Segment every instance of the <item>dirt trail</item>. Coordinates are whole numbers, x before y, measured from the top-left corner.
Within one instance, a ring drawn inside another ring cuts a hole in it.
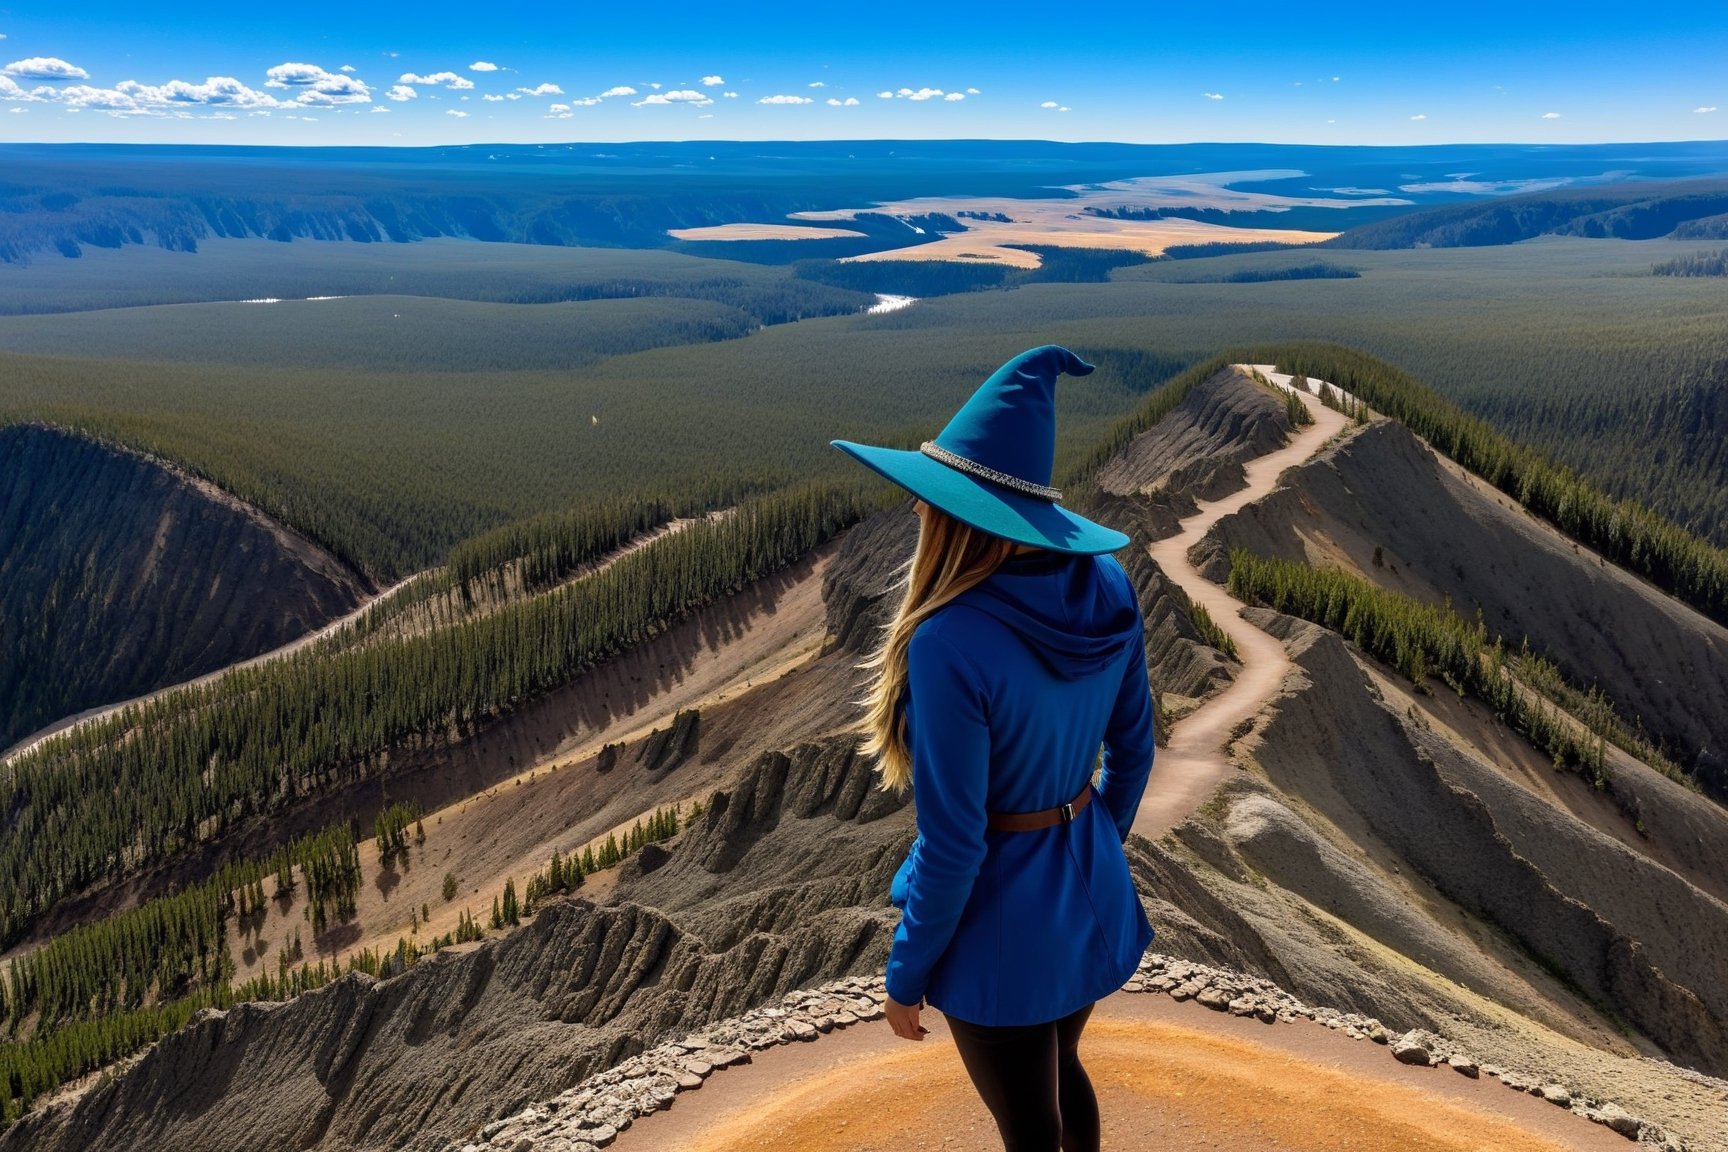
[[[1384,1048],[1305,1021],[1268,1026],[1155,994],[1119,993],[1098,1002],[1079,1049],[1101,1104],[1103,1148],[1126,1152],[1227,1148],[1304,1152],[1398,1148],[1416,1152],[1610,1152],[1628,1143],[1607,1129],[1490,1078],[1470,1080],[1448,1069],[1402,1066]],[[792,1044],[756,1052],[752,1063],[712,1074],[698,1092],[680,1093],[670,1109],[641,1118],[618,1136],[613,1152],[646,1152],[677,1147],[685,1152],[736,1152],[766,1148],[795,1148],[818,1152],[885,1152],[924,1148],[955,1152],[1000,1152],[1001,1138],[966,1076],[941,1013],[927,1009],[920,1020],[931,1032],[919,1043],[896,1039],[885,1020],[853,1025],[808,1045]]]
[[[1147,551],[1170,579],[1179,585],[1234,641],[1242,667],[1234,682],[1175,725],[1168,745],[1157,751],[1151,776],[1132,829],[1153,840],[1175,827],[1209,797],[1231,768],[1222,748],[1237,725],[1256,714],[1275,695],[1290,666],[1281,642],[1239,618],[1243,603],[1197,572],[1186,554],[1218,520],[1271,493],[1284,469],[1303,462],[1350,422],[1344,415],[1321,404],[1316,397],[1299,392],[1316,422],[1297,431],[1287,446],[1249,462],[1245,467],[1247,486],[1233,495],[1211,502],[1198,502],[1198,512],[1180,522],[1182,531],[1151,546]],[[1272,376],[1275,383],[1288,384],[1289,377]]]

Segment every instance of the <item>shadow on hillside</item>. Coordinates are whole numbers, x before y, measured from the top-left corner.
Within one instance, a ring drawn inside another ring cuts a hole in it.
[[[203,878],[230,860],[263,858],[282,846],[334,823],[351,821],[365,829],[390,803],[405,802],[429,813],[509,779],[556,749],[585,741],[645,708],[659,693],[680,683],[696,664],[740,640],[777,614],[779,602],[801,582],[812,579],[818,562],[840,544],[835,539],[798,562],[700,610],[547,695],[464,735],[436,737],[419,747],[395,752],[387,770],[255,821],[247,828],[99,895],[66,901],[37,927],[37,937],[104,915],[109,908],[149,899]],[[348,926],[337,926],[316,939],[321,954],[352,945],[339,936]],[[400,878],[379,876],[380,891],[386,895]]]

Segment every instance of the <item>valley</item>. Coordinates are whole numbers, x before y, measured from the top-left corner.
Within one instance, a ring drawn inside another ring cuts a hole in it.
[[[915,446],[1012,351],[1056,341],[1099,366],[1058,389],[1054,476],[1070,507],[1130,534],[1119,558],[1139,597],[1160,747],[1124,854],[1157,939],[1129,987],[1101,1001],[1087,1052],[1123,1147],[1372,1146],[1728,1150],[1728,729],[1728,472],[1722,279],[1662,274],[1716,228],[1717,145],[1557,148],[1542,161],[1492,146],[1408,150],[885,142],[799,144],[444,151],[371,172],[363,155],[185,155],[148,167],[121,153],[16,150],[0,208],[0,721],[0,1151],[172,1147],[737,1149],[776,1141],[855,1150],[900,1138],[985,1150],[995,1138],[932,1007],[926,1046],[902,1049],[870,1006],[898,919],[886,889],[917,831],[917,797],[886,791],[856,746],[861,667],[895,606],[917,526],[900,492],[857,476],[828,439]],[[1404,1037],[1440,1054],[1424,1068],[1392,1057]],[[919,1106],[866,1125],[912,1084]]]

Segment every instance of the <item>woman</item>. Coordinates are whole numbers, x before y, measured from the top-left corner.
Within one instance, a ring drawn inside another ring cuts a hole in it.
[[[887,1016],[897,1036],[922,1040],[919,1011],[926,1002],[943,1012],[967,1072],[999,1126],[1007,1152],[1096,1152],[1101,1137],[1097,1102],[1076,1050],[1093,1002],[1125,983],[1153,936],[1121,851],[1150,772],[1154,748],[1153,717],[1137,598],[1119,563],[1106,554],[1128,544],[1128,538],[1061,507],[1050,481],[1055,448],[1054,385],[1059,374],[1084,375],[1093,368],[1060,346],[1044,346],[1016,356],[986,381],[935,440],[914,453],[833,440],[833,444],[912,493],[921,528],[902,603],[880,651],[866,665],[877,672],[862,726],[886,787],[913,786],[918,835],[892,886],[891,899],[903,912],[886,964]]]

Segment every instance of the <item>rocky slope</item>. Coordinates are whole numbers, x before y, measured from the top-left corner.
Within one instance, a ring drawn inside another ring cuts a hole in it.
[[[1271,980],[1305,1003],[1374,1018],[1394,1033],[1420,1028],[1532,1085],[1564,1084],[1576,1095],[1614,1101],[1695,1149],[1728,1148],[1720,1082],[1670,1063],[1720,1071],[1725,1057],[1728,825],[1721,808],[1625,755],[1615,755],[1613,793],[1559,772],[1477,706],[1436,685],[1426,692],[1361,657],[1331,631],[1255,609],[1249,620],[1281,639],[1296,667],[1277,698],[1229,748],[1239,771],[1191,818],[1157,843],[1134,835],[1125,847],[1162,953]],[[284,1006],[245,1006],[195,1022],[112,1080],[0,1134],[0,1148],[445,1147],[660,1045],[823,981],[879,975],[898,915],[887,902],[887,884],[916,830],[908,798],[884,793],[842,729],[858,686],[855,663],[892,607],[892,574],[910,548],[913,520],[902,507],[849,532],[825,574],[829,640],[811,663],[704,713],[686,748],[671,758],[617,748],[576,771],[599,772],[612,795],[657,799],[673,787],[707,794],[706,814],[672,841],[643,850],[605,887],[549,904],[523,929],[469,950],[448,951],[382,983],[354,975]],[[1233,455],[1277,446],[1283,405],[1238,374],[1221,374],[1131,445],[1087,500],[1134,528],[1140,550],[1198,490],[1228,491]],[[1187,617],[1184,599],[1150,560],[1128,560],[1147,617],[1150,675],[1166,697],[1207,695],[1233,673]],[[1451,549],[1419,550],[1421,523],[1442,537],[1459,526],[1429,511],[1452,484],[1415,441],[1410,469],[1379,484],[1405,483],[1409,542],[1374,541],[1425,582],[1445,579]],[[1216,533],[1221,543],[1276,503],[1295,517],[1312,476],[1398,435],[1375,424],[1285,479],[1286,486]],[[1384,494],[1360,477],[1325,507],[1337,525],[1361,525]],[[1621,579],[1588,593],[1603,611],[1658,611],[1652,594]],[[1669,675],[1653,645],[1628,650],[1633,676]],[[1356,554],[1301,520],[1300,539],[1337,557]],[[1514,555],[1559,563],[1571,550],[1538,543]],[[1257,540],[1279,547],[1274,517]]]
[[[1504,635],[1514,648],[1523,636],[1583,685],[1599,685],[1627,719],[1635,719],[1670,750],[1670,755],[1728,795],[1728,715],[1719,705],[1728,695],[1728,630],[1557,534],[1499,493],[1440,459],[1403,426],[1382,421],[1293,473],[1280,491],[1216,527],[1208,574],[1222,579],[1230,547],[1244,547],[1258,554],[1344,566],[1392,590],[1439,603],[1448,601],[1467,618],[1479,611],[1491,633]]]
[[[9,656],[0,666],[0,749],[55,720],[92,706],[121,700],[231,664],[293,640],[359,604],[367,584],[334,557],[216,490],[150,460],[56,428],[16,424],[0,428],[0,648]]]

